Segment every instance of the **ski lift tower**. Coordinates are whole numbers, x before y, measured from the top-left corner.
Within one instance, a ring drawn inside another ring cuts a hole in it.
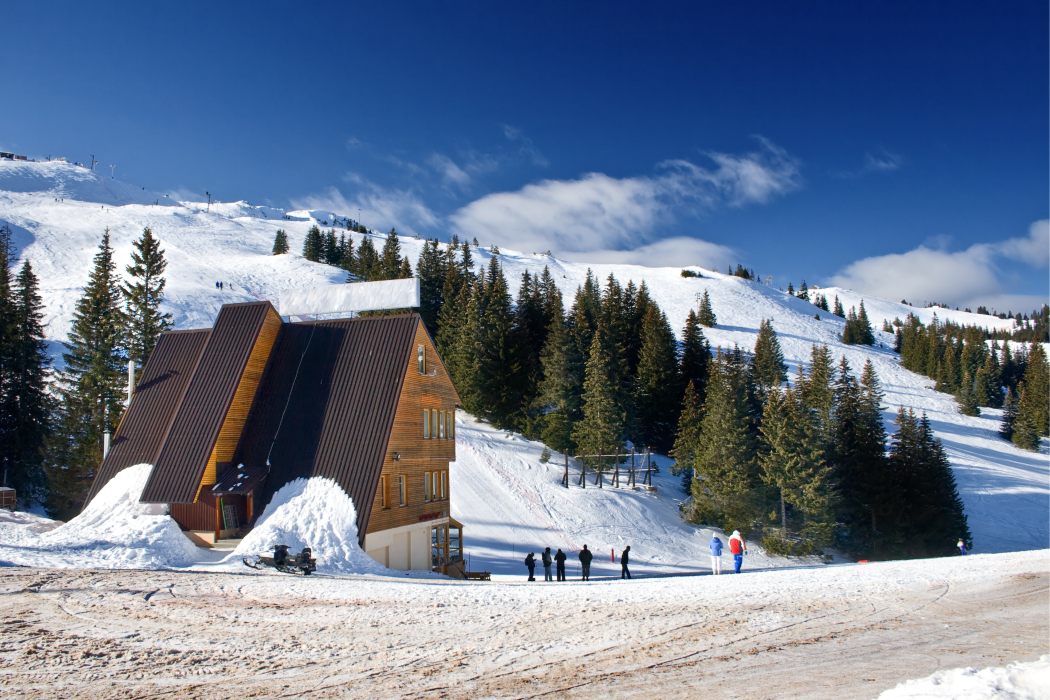
[[[111,179],[113,179],[114,170],[116,166],[111,164],[109,167],[111,168]]]

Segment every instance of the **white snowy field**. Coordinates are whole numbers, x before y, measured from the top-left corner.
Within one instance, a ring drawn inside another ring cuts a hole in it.
[[[310,225],[334,222],[334,212],[281,210],[238,203],[212,203],[180,202],[66,163],[19,163],[0,160],[0,221],[11,225],[19,257],[30,259],[41,280],[52,342],[66,338],[72,310],[86,279],[103,230],[109,226],[120,271],[129,261],[132,241],[149,225],[162,242],[169,263],[166,309],[173,314],[177,329],[209,326],[222,303],[266,299],[277,302],[281,289],[344,281],[346,274],[335,268],[306,261],[296,254]],[[772,319],[792,374],[807,363],[813,343],[827,343],[836,359],[844,355],[856,373],[870,358],[886,391],[885,418],[889,431],[898,406],[926,412],[953,465],[978,552],[1003,552],[1050,547],[1050,453],[1045,441],[1039,453],[1023,452],[996,435],[1000,411],[986,410],[976,419],[960,415],[952,397],[932,391],[933,381],[903,369],[889,347],[845,346],[838,340],[844,321],[811,305],[765,285],[694,267],[704,278],[681,278],[680,269],[569,262],[534,253],[503,250],[500,259],[513,291],[524,271],[539,272],[548,265],[569,305],[589,266],[602,281],[611,273],[624,284],[646,282],[651,294],[679,332],[700,291],[709,291],[719,324],[705,333],[714,347],[753,346],[761,320]],[[459,414],[458,462],[454,466],[457,517],[469,525],[467,548],[494,572],[517,575],[523,547],[589,545],[598,553],[631,541],[641,570],[676,572],[705,557],[706,533],[685,529],[673,521],[675,499],[682,497],[664,469],[656,494],[626,493],[579,496],[556,489],[557,469],[538,465],[539,444],[497,434]],[[874,326],[912,312],[927,322],[933,317],[1006,329],[1012,324],[994,317],[939,309],[920,309],[839,289],[823,289],[830,302],[836,293],[847,308],[863,300]],[[270,256],[274,234],[279,227],[288,231],[292,254]],[[582,502],[610,521],[604,530],[583,527]],[[402,237],[402,250],[415,262],[424,242]],[[474,260],[485,266],[490,257],[483,240]],[[893,337],[877,331],[879,343],[890,346]],[[634,531],[652,527],[653,533],[637,540]],[[553,523],[560,533],[538,536]],[[459,496],[470,493],[470,510]],[[221,292],[214,287],[219,279],[227,283]]]
[[[1014,662],[1032,662],[1047,653],[1050,552],[1045,551],[756,572],[735,575],[557,583],[418,581],[373,576],[313,577],[172,571],[0,568],[0,695],[25,698],[228,698],[259,697],[383,698],[394,697],[496,698],[581,697],[873,698],[905,681],[948,669],[998,667]],[[1040,697],[984,694],[971,697]]]

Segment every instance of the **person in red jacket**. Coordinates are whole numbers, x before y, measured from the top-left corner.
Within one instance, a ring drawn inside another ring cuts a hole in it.
[[[730,550],[734,559],[735,573],[739,574],[742,565],[743,557],[747,550],[746,545],[743,538],[740,534],[738,530],[734,530],[729,540]]]

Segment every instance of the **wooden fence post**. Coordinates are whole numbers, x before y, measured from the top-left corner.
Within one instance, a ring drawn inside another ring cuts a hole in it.
[[[586,488],[585,474],[586,468],[586,455],[581,455],[581,469],[580,484],[582,488]]]
[[[569,488],[569,470],[568,455],[566,450],[565,455],[565,468],[563,480],[563,484],[565,488]]]
[[[598,459],[598,467],[596,470],[596,484],[600,487],[598,488],[603,488],[603,484],[604,480],[602,476],[602,459],[603,455],[601,450],[599,450]]]

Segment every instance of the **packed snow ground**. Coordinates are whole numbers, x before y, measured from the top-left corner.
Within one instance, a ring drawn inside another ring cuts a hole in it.
[[[873,698],[905,681],[952,668],[1002,666],[1018,661],[1031,662],[1047,653],[1050,552],[1043,551],[747,573],[734,575],[556,583],[488,583],[361,576],[347,578],[166,571],[0,568],[0,695],[25,698],[267,698],[301,696],[325,698],[441,697],[445,698],[624,697],[667,698]]]
[[[120,271],[128,263],[132,241],[149,225],[162,242],[169,263],[166,307],[180,329],[210,326],[222,303],[265,299],[277,302],[281,289],[345,281],[345,273],[333,267],[311,263],[294,254],[270,256],[275,230],[286,229],[292,251],[299,251],[309,226],[334,222],[335,212],[282,210],[236,203],[183,203],[66,163],[20,163],[0,161],[0,221],[11,224],[19,257],[30,258],[40,278],[51,341],[63,340],[104,228],[110,227]],[[644,281],[676,331],[681,329],[698,292],[709,291],[719,326],[705,332],[713,347],[753,346],[761,320],[772,319],[792,374],[808,362],[812,343],[827,343],[836,359],[843,355],[858,374],[865,360],[871,358],[886,391],[886,420],[889,431],[898,405],[926,412],[952,463],[966,508],[976,552],[1003,552],[1050,547],[1050,461],[1045,441],[1040,453],[1023,452],[997,436],[1000,410],[984,410],[979,418],[961,416],[952,397],[932,391],[933,381],[903,369],[889,347],[844,346],[838,339],[844,321],[810,304],[761,284],[694,267],[704,278],[681,278],[679,269],[602,264],[588,266],[603,280],[612,273],[623,283]],[[659,521],[654,534],[635,543],[639,564],[673,571],[698,557],[693,542],[707,535],[677,531],[664,516],[673,508],[674,491],[668,480],[659,481],[657,494],[587,495],[586,502],[620,523],[604,533],[572,525],[586,513],[577,509],[582,496],[556,495],[539,481],[538,444],[492,436],[481,427],[471,433],[469,418],[458,418],[471,436],[457,441],[460,463],[453,467],[453,479],[459,472],[454,510],[470,480],[484,479],[492,490],[474,503],[489,504],[503,496],[512,498],[510,506],[477,506],[487,517],[520,518],[488,522],[464,510],[457,516],[470,524],[466,547],[498,572],[520,559],[517,547],[583,543],[606,535],[603,548],[638,538],[631,532]],[[915,312],[926,323],[933,317],[1005,329],[1012,323],[993,317],[943,309],[921,309],[831,288],[820,290],[832,300],[836,293],[847,309],[863,300],[874,325]],[[514,291],[523,272],[549,268],[569,304],[589,267],[542,255],[503,250],[500,261]],[[424,241],[402,237],[402,250],[415,262]],[[549,522],[566,529],[556,538],[529,535]],[[484,247],[474,252],[479,267],[487,264],[491,254]],[[889,346],[892,336],[877,331],[878,343]],[[226,282],[223,292],[214,287],[219,280]],[[544,472],[556,482],[553,466]]]

